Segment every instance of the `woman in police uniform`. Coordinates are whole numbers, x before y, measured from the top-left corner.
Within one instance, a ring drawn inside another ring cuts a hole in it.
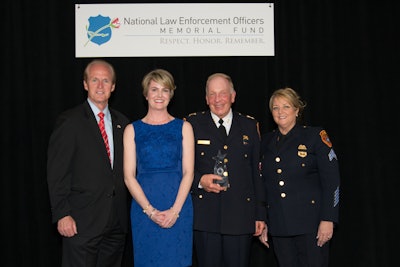
[[[327,134],[323,128],[303,126],[299,125],[298,120],[305,106],[297,92],[290,88],[283,88],[275,91],[270,98],[269,107],[275,122],[279,128],[262,136],[261,157],[262,174],[264,179],[267,196],[267,228],[260,237],[261,242],[268,246],[268,233],[272,238],[272,242],[280,267],[328,266],[329,240],[333,237],[334,227],[338,222],[340,174],[337,157]]]

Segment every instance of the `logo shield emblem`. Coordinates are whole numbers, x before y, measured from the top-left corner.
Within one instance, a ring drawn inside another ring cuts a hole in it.
[[[98,45],[101,45],[107,42],[111,39],[112,33],[112,28],[118,28],[119,24],[118,19],[116,19],[111,22],[111,18],[109,17],[105,17],[101,15],[99,15],[95,17],[91,16],[88,20],[90,25],[86,27],[88,41],[92,42]]]

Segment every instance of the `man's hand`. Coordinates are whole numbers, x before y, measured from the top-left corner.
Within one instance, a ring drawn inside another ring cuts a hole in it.
[[[75,220],[70,216],[66,216],[58,220],[57,227],[59,234],[65,237],[71,237],[77,234],[77,228]]]
[[[211,174],[206,174],[202,176],[200,180],[200,184],[205,191],[209,192],[218,193],[222,191],[226,191],[227,189],[226,187],[222,187],[218,184],[214,183],[214,180],[222,180],[222,179],[219,175]]]

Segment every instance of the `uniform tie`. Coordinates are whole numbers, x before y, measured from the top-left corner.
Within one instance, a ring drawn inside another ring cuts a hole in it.
[[[110,149],[108,141],[108,137],[105,128],[104,118],[104,114],[105,113],[101,112],[99,113],[98,114],[99,118],[100,118],[99,122],[99,126],[104,142],[107,152],[107,154],[110,160],[111,160],[110,153]]]
[[[225,138],[227,137],[227,134],[226,129],[223,124],[224,120],[223,122],[223,119],[221,119],[217,122],[219,122],[219,127],[218,129],[220,130],[221,134],[222,137]]]

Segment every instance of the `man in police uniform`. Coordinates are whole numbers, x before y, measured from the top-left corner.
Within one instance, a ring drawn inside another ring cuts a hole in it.
[[[231,107],[235,100],[236,93],[231,79],[228,75],[221,73],[214,73],[208,79],[206,85],[206,100],[210,110],[198,113],[190,114],[187,119],[193,126],[195,137],[195,175],[192,190],[194,209],[194,238],[195,250],[199,267],[221,266],[238,267],[247,267],[249,263],[252,236],[260,235],[265,226],[266,213],[262,179],[259,173],[259,163],[260,139],[257,120],[233,111]],[[215,165],[220,159],[225,163],[214,170]]]

